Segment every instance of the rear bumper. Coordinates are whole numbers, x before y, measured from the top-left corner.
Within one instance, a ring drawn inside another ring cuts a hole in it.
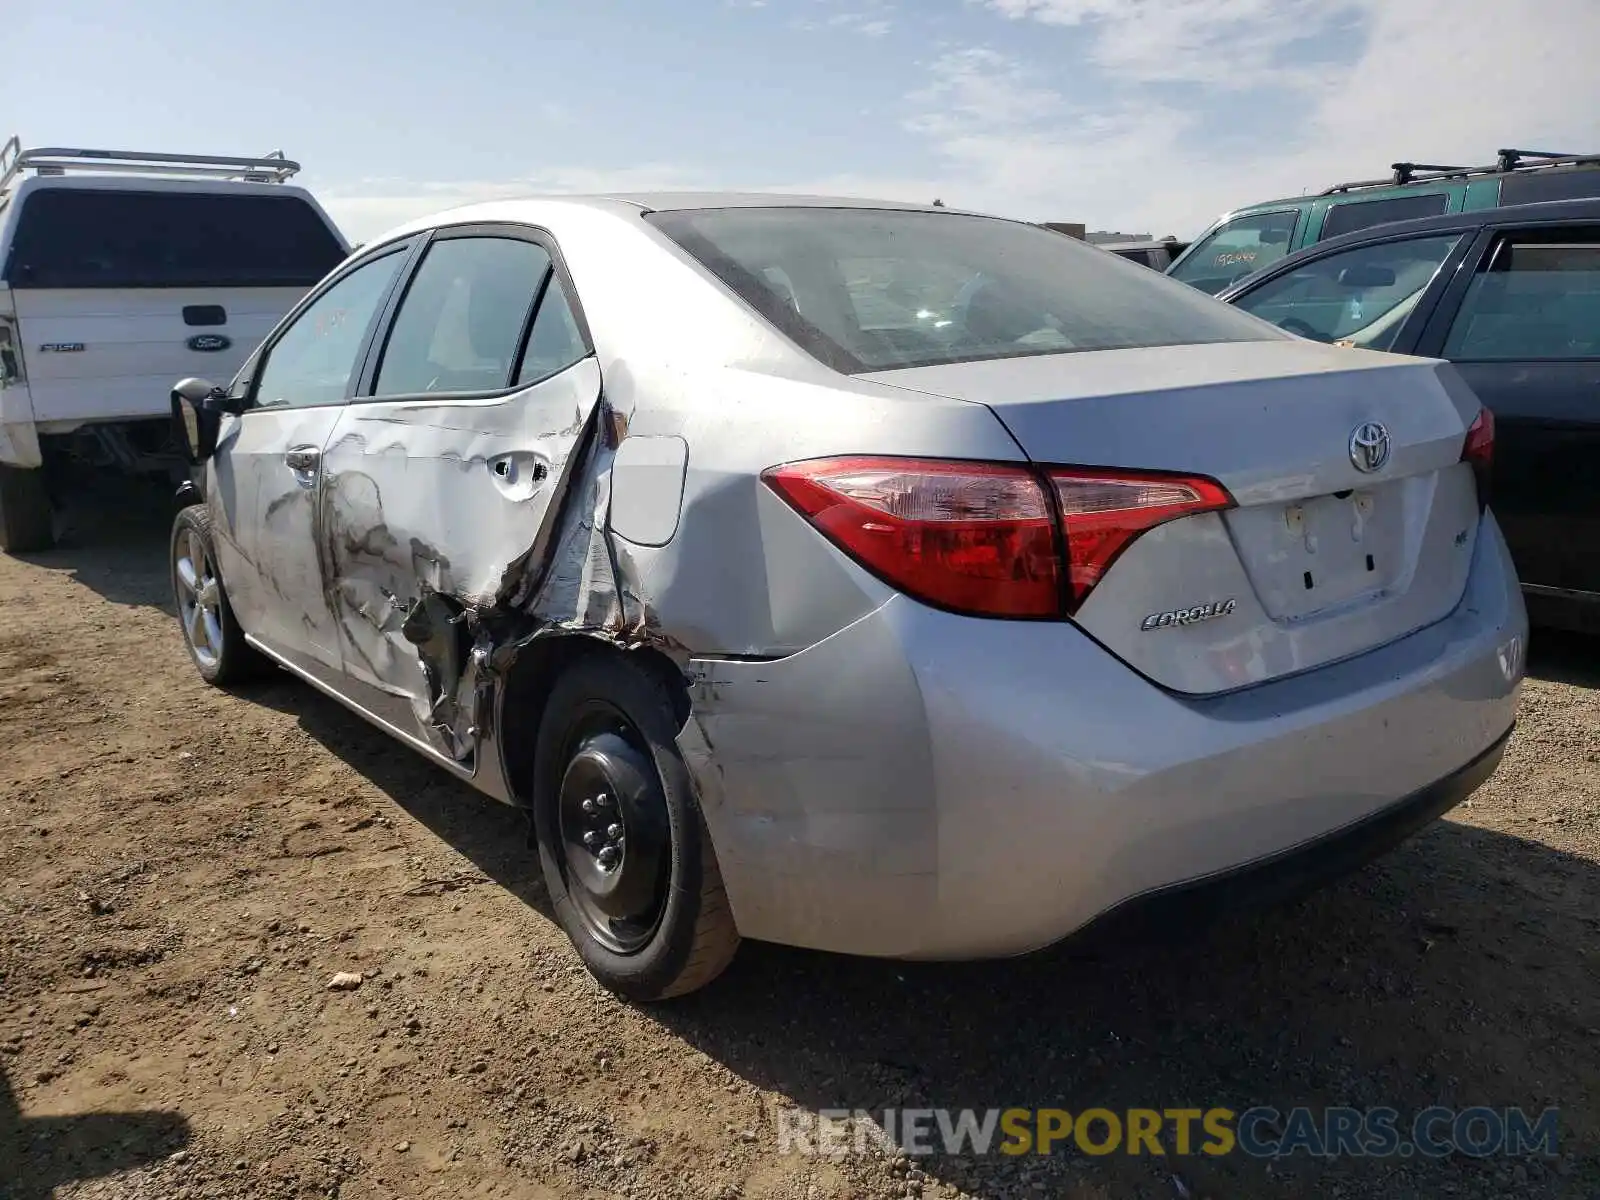
[[[1297,847],[1212,876],[1162,888],[1123,901],[1066,939],[1075,946],[1112,945],[1169,937],[1175,930],[1195,928],[1228,914],[1280,904],[1308,894],[1377,859],[1461,803],[1493,775],[1503,757],[1511,729],[1463,768],[1369,817]]]
[[[744,936],[843,952],[910,958],[982,958],[1022,953],[1058,942],[1135,898],[1265,864],[1387,814],[1414,797],[1473,776],[1468,764],[1489,762],[1514,719],[1528,625],[1521,595],[1494,518],[1485,516],[1463,601],[1448,619],[1358,658],[1230,694],[1201,699],[1170,694],[1140,677],[1071,625],[967,620],[898,599],[804,652],[773,663],[701,661],[692,718],[680,739],[696,778],[737,923]]]

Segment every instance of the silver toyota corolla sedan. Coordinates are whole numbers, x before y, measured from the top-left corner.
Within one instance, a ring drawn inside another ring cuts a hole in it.
[[[761,194],[529,199],[453,210],[370,241],[307,296],[226,386],[183,380],[172,405],[198,467],[170,542],[175,599],[190,653],[205,680],[228,685],[267,665],[287,669],[490,796],[527,809],[555,913],[593,974],[617,992],[649,1001],[705,986],[748,938],[864,955],[951,960],[1011,955],[1172,913],[1232,909],[1318,881],[1384,850],[1464,798],[1494,770],[1513,722],[1527,628],[1521,597],[1488,501],[1493,421],[1449,365],[1305,342],[1140,266],[1029,224],[938,208]]]

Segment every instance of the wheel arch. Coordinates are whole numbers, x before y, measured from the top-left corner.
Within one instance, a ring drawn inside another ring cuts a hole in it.
[[[688,684],[681,669],[669,656],[649,646],[625,649],[605,638],[581,631],[537,637],[517,654],[497,690],[495,708],[501,766],[511,799],[520,806],[530,806],[538,764],[535,760],[538,733],[545,714],[548,697],[558,678],[580,659],[595,655],[624,657],[647,670],[664,684],[679,728],[688,721],[691,707]]]

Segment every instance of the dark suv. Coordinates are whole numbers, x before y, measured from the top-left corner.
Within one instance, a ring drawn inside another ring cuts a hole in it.
[[[1493,414],[1497,423],[1492,502],[1514,558],[1534,621],[1600,632],[1600,200],[1579,200],[1486,210],[1382,225],[1303,249],[1242,280],[1219,297],[1300,336],[1331,343],[1450,360]]]
[[[1384,223],[1513,205],[1600,196],[1600,156],[1502,149],[1493,165],[1470,167],[1396,162],[1389,178],[1340,183],[1313,195],[1254,204],[1226,215],[1204,232],[1166,269],[1169,275],[1214,295],[1246,276],[1307,245]]]

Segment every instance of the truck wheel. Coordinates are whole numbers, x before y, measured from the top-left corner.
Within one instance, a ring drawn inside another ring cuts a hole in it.
[[[24,553],[50,549],[55,543],[53,516],[46,487],[45,472],[39,468],[26,468],[0,463],[0,550],[12,553]]]
[[[683,995],[707,985],[731,963],[740,941],[722,884],[716,856],[696,800],[690,775],[675,745],[673,707],[659,680],[621,655],[597,653],[581,657],[566,670],[552,689],[537,737],[534,820],[544,877],[556,916],[591,973],[607,988],[632,1000],[650,1002]]]

